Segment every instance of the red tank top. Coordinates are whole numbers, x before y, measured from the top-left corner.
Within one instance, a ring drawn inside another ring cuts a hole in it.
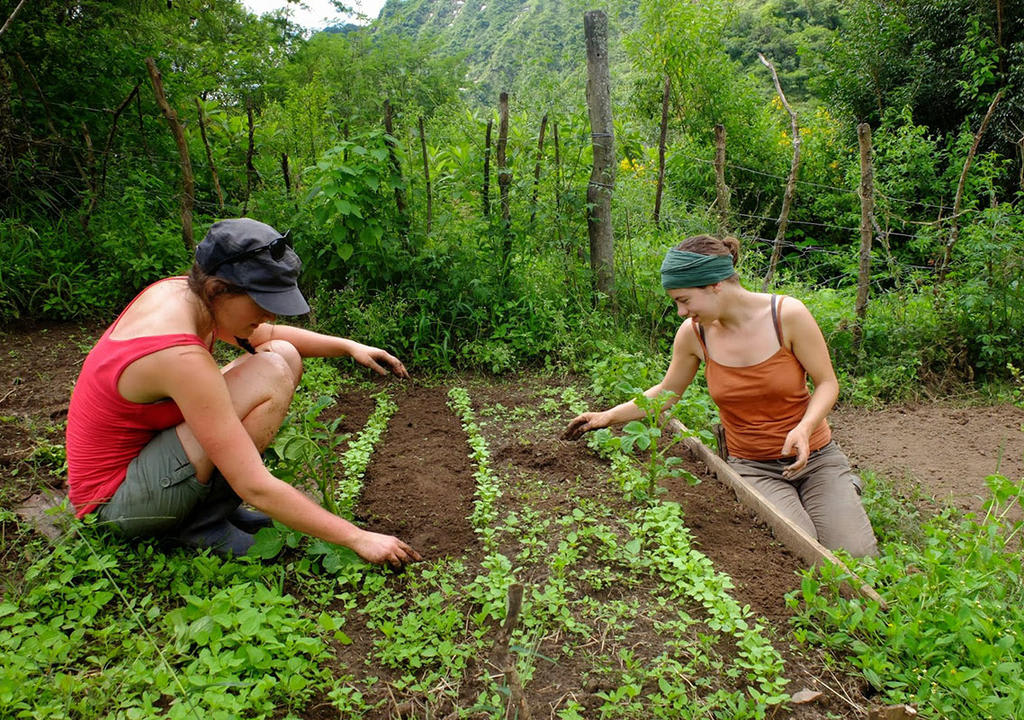
[[[706,378],[709,394],[718,407],[729,455],[750,460],[779,460],[786,435],[802,420],[810,400],[806,370],[792,352],[784,346],[779,323],[776,296],[772,296],[772,317],[780,349],[768,359],[750,366],[728,366],[715,362],[708,351],[703,329],[693,322],[693,327],[704,353]],[[831,442],[831,430],[825,420],[813,431],[810,438],[810,452],[816,451]]]
[[[120,375],[127,366],[143,356],[174,346],[198,345],[210,349],[198,335],[187,333],[151,336],[121,340],[111,339],[111,334],[133,300],[103,335],[87,356],[71,396],[67,419],[66,438],[69,496],[79,518],[92,511],[101,503],[110,499],[123,481],[129,464],[158,432],[182,423],[183,417],[177,405],[170,398],[146,404],[124,400],[117,388]]]

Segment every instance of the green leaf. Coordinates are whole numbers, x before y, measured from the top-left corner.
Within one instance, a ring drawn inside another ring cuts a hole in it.
[[[261,528],[254,536],[255,542],[248,552],[247,556],[260,559],[271,559],[277,556],[283,548],[284,544],[284,536],[282,532],[276,528],[273,527],[269,528]]]

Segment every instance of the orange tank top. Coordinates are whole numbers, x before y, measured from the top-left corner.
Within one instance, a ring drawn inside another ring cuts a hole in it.
[[[780,349],[764,361],[748,366],[727,366],[714,361],[708,351],[704,328],[693,322],[693,327],[704,353],[706,378],[709,394],[718,407],[729,455],[750,460],[779,460],[787,434],[802,420],[810,400],[806,370],[792,352],[784,346],[779,319],[782,301],[773,295],[771,299],[772,318]],[[831,442],[831,430],[824,419],[810,436],[810,452],[816,451]]]

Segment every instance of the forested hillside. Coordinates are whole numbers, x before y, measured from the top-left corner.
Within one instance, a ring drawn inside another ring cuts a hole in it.
[[[662,249],[682,234],[700,230],[737,233],[744,242],[746,275],[822,290],[815,302],[851,392],[890,395],[927,383],[1006,376],[1008,364],[1024,365],[1019,347],[1009,341],[1024,325],[1018,276],[1022,220],[1017,208],[1024,185],[1021,96],[1024,25],[1020,4],[977,5],[965,0],[917,0],[896,5],[880,0],[754,0],[607,2],[616,170],[612,211],[616,249],[615,316],[591,298],[585,201],[592,151],[587,105],[582,1],[391,0],[368,28],[307,36],[278,15],[255,18],[233,0],[193,0],[157,5],[117,2],[3,4],[5,24],[0,39],[0,196],[5,254],[0,309],[5,318],[104,316],[147,281],[187,266],[192,245],[214,218],[245,214],[294,229],[320,322],[364,330],[429,366],[509,368],[525,362],[583,362],[598,336],[615,345],[628,336],[659,344],[673,328],[651,278]],[[869,307],[853,317],[861,234],[857,123],[872,130],[874,193]],[[509,94],[508,137],[499,137],[498,94]],[[716,125],[725,141],[721,179],[715,177]],[[666,104],[665,150],[659,150],[663,98]],[[800,157],[794,165],[793,127],[799,128]],[[606,328],[576,337],[573,327]],[[787,179],[794,181],[783,221]]]

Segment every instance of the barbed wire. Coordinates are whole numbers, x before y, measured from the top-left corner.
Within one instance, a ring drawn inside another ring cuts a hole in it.
[[[181,168],[180,160],[170,157],[161,157],[152,153],[141,153],[134,149],[126,150],[122,147],[105,150],[94,147],[88,148],[83,145],[61,139],[37,138],[17,133],[7,133],[7,138],[34,146],[74,152],[97,159],[101,158],[145,162],[176,168]],[[34,180],[45,184],[46,191],[63,202],[69,201],[52,182],[46,182],[43,178],[62,181],[70,185],[83,181],[81,175],[50,170],[34,174]],[[212,165],[202,157],[191,159],[192,168],[202,173],[243,174],[249,172],[246,165],[227,162],[218,162]],[[795,226],[819,228],[856,234],[860,232],[860,226],[848,226],[834,223],[791,218],[788,223]],[[857,195],[857,190],[807,181],[798,181],[798,183],[843,194]],[[750,221],[777,223],[778,218],[750,212],[733,212],[734,216]],[[783,181],[787,178],[781,176],[728,162],[725,167]],[[874,235],[912,240],[920,239],[922,234],[888,230]],[[447,158],[462,171],[469,172],[470,158],[448,153]],[[952,210],[948,207],[897,198],[889,198],[898,202],[943,210]],[[194,201],[197,206],[215,211],[221,210],[219,204],[196,197]],[[901,225],[913,224],[934,225],[941,220],[924,222],[912,220],[898,216],[896,220]],[[714,162],[685,153],[678,152],[674,155],[707,164]],[[529,148],[524,145],[524,153],[536,158],[536,148]],[[964,215],[980,212],[971,208],[960,211]],[[698,209],[697,203],[693,203],[692,208]],[[231,149],[236,153],[244,151]],[[74,108],[84,107],[65,105]]]
[[[891,202],[935,210],[942,214],[952,210],[952,206],[931,203],[916,199],[908,199],[876,191],[876,197]],[[739,171],[772,179],[783,183],[789,179],[785,176],[727,161],[724,166],[731,171]],[[836,193],[859,196],[859,190],[852,188],[805,180],[797,179],[796,185],[828,190]],[[51,101],[48,105],[74,110],[80,110],[102,114],[111,114],[113,110]],[[672,155],[706,165],[714,166],[714,161],[680,151],[674,151]],[[83,154],[89,151],[80,146],[65,142],[62,146]],[[165,162],[176,164],[173,160],[154,159],[155,162]],[[104,151],[93,148],[93,155],[100,155]],[[29,137],[28,141],[41,142]],[[911,222],[903,218],[899,218],[905,222]]]

